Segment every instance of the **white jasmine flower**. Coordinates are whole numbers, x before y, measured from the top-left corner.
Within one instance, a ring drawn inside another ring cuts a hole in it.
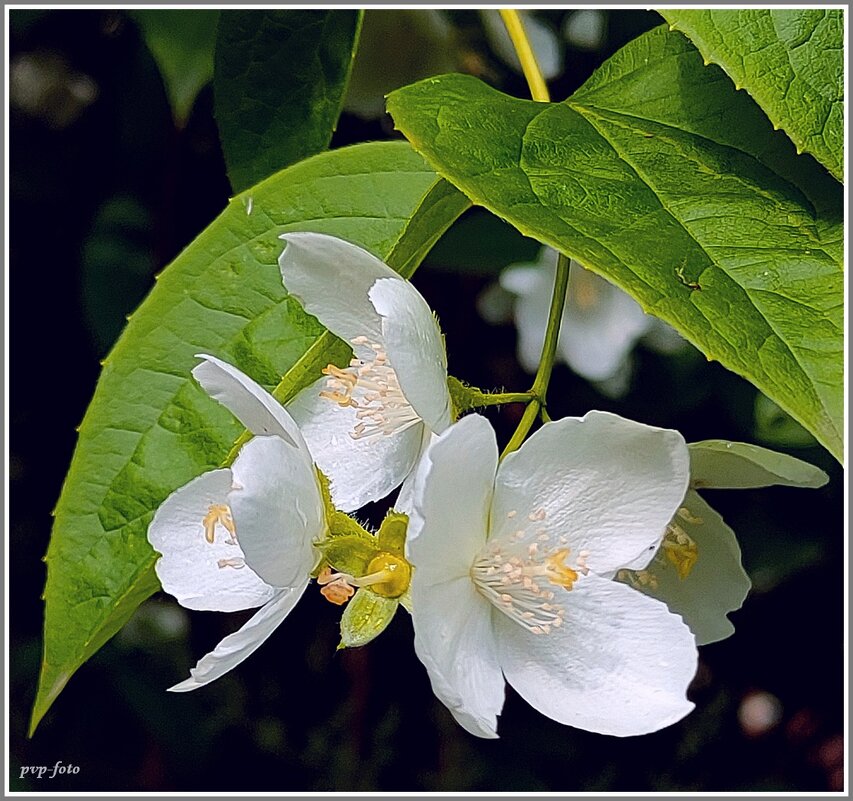
[[[651,559],[686,492],[690,457],[678,432],[651,428],[607,413],[591,412],[583,418],[569,418],[544,425],[518,450],[499,463],[494,431],[484,418],[471,414],[442,434],[426,453],[417,474],[408,543],[409,558],[415,568],[411,586],[416,653],[427,668],[434,692],[466,730],[481,737],[494,737],[504,695],[504,679],[537,710],[560,723],[621,737],[654,731],[678,721],[694,707],[684,694],[698,664],[695,640],[687,626],[663,604],[606,577],[626,565]]]
[[[352,511],[391,492],[410,474],[424,446],[433,432],[440,433],[451,423],[450,398],[447,386],[447,361],[442,335],[430,307],[415,288],[372,254],[344,240],[317,233],[292,233],[281,236],[287,245],[279,261],[285,288],[330,331],[353,346],[354,358],[347,368],[330,365],[324,369],[325,376],[304,390],[287,404],[320,468],[330,480],[332,499],[341,511]]]
[[[216,679],[240,663],[259,647],[286,617],[304,592],[320,556],[312,544],[325,535],[326,519],[320,486],[310,453],[293,419],[269,393],[235,368],[211,356],[201,356],[205,359],[192,373],[207,392],[226,407],[255,435],[242,449],[231,468],[208,471],[171,494],[157,510],[148,530],[149,543],[162,554],[154,567],[164,590],[190,609],[230,611],[262,607],[240,630],[227,636],[191,670],[191,677],[169,689],[176,691],[191,691]]]
[[[611,396],[620,396],[627,390],[631,373],[630,354],[639,339],[645,335],[658,350],[669,352],[684,345],[684,341],[668,326],[649,315],[625,292],[573,261],[558,343],[557,356],[579,375],[597,384],[602,391]],[[526,371],[533,373],[537,369],[544,341],[556,270],[556,251],[543,246],[535,263],[509,266],[501,275],[500,286],[515,295],[514,316],[518,334],[517,357]]]
[[[664,540],[654,559],[642,569],[620,571],[617,578],[644,592],[665,602],[671,611],[680,614],[696,636],[697,644],[702,645],[724,639],[735,632],[727,614],[740,608],[751,587],[750,578],[742,566],[740,549],[734,532],[717,512],[700,497],[696,489],[734,489],[757,488],[776,485],[810,488],[822,487],[829,478],[823,471],[794,457],[745,443],[710,440],[690,444],[691,468],[690,489],[667,530]]]

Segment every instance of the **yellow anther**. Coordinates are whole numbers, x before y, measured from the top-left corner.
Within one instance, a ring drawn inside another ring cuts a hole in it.
[[[689,509],[685,507],[681,507],[677,512],[677,516],[686,522],[692,524],[697,525],[702,524],[703,521],[702,518],[697,517],[692,514]]]
[[[328,364],[321,372],[331,379],[328,383],[329,389],[320,392],[320,397],[334,402],[343,407],[354,406],[356,405],[352,398],[352,392],[357,382],[356,376],[332,364]]]
[[[550,583],[563,587],[570,591],[574,583],[578,578],[578,573],[564,563],[569,553],[569,549],[560,549],[546,559],[547,577]]]
[[[675,566],[680,579],[686,579],[695,565],[698,558],[698,547],[694,540],[689,537],[679,526],[670,526],[661,546],[666,559]]]
[[[215,530],[217,523],[223,526],[229,534],[232,542],[236,539],[236,531],[231,512],[228,506],[223,504],[212,504],[209,508],[202,522],[204,527],[206,541],[211,544],[215,542]]]
[[[321,594],[329,601],[337,605],[343,605],[353,596],[355,589],[348,583],[346,574],[334,573],[331,571],[330,567],[326,566],[322,570],[318,576],[317,581],[321,586]]]

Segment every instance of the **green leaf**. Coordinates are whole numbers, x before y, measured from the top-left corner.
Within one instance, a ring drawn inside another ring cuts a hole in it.
[[[128,12],[140,28],[147,45],[160,69],[177,125],[182,128],[187,120],[197,94],[213,76],[213,58],[216,27],[220,12],[216,10],[198,9],[135,9]]]
[[[378,595],[365,588],[360,588],[348,603],[341,618],[341,640],[338,648],[355,647],[365,645],[383,632],[393,618],[399,603],[398,599],[386,598]]]
[[[698,488],[757,488],[777,485],[810,488],[818,488],[827,484],[828,476],[824,471],[808,463],[791,456],[747,443],[718,440],[707,440],[689,444],[691,463],[691,486]]]
[[[770,9],[662,10],[661,14],[670,24],[671,28],[687,35],[707,62],[718,64],[734,82],[736,87],[745,89],[761,107],[775,126],[784,130],[800,151],[811,153],[839,180],[843,180],[844,100],[843,10],[839,8]]]
[[[222,10],[216,44],[214,79],[215,113],[229,176],[234,191],[241,191],[283,168],[327,148],[338,120],[358,38],[362,12],[354,10],[298,10]]]
[[[797,158],[787,137],[773,131],[762,111],[743,93],[738,93],[717,67],[707,68],[686,38],[660,27],[638,38],[605,63],[572,98],[556,105],[510,98],[465,75],[442,76],[393,92],[387,104],[397,126],[437,170],[472,199],[512,223],[520,231],[558,249],[627,291],[649,312],[667,321],[708,356],[753,382],[803,424],[840,460],[843,448],[843,205],[840,185],[807,157]]]
[[[294,391],[320,376],[324,353],[315,350],[308,366],[304,359],[324,330],[284,292],[277,263],[283,231],[309,230],[341,236],[374,252],[395,268],[402,264],[410,272],[448,225],[469,206],[466,200],[440,180],[405,142],[365,144],[326,153],[290,167],[233,199],[223,213],[162,273],[155,288],[134,315],[108,358],[80,431],[80,437],[58,505],[48,554],[43,665],[31,726],[36,725],[75,670],[122,626],[136,606],[158,588],[152,569],[156,557],[145,536],[153,512],[169,494],[195,476],[222,463],[243,428],[191,380],[190,372],[200,351],[223,357],[269,388],[282,378]],[[434,226],[426,230],[416,220],[422,213]]]

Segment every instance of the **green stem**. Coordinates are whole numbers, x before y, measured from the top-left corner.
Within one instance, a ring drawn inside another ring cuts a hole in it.
[[[502,454],[501,458],[518,449],[539,415],[544,420],[550,420],[545,409],[545,398],[553,366],[568,283],[569,269],[569,259],[559,254],[555,282],[543,349],[534,383],[528,397],[530,401],[514,433]],[[550,102],[550,95],[518,11],[511,9],[501,9],[500,13],[519,59],[533,99],[542,102]]]
[[[511,9],[501,9],[500,13],[520,62],[533,99],[537,101],[550,102],[550,95],[518,11]]]
[[[501,461],[507,455],[520,447],[536,419],[541,407],[541,402],[537,399],[533,399],[526,408],[521,420],[518,425],[515,431],[500,457]]]
[[[528,403],[535,399],[531,392],[519,392],[517,393],[482,393],[479,399],[482,406],[501,405],[513,403]]]
[[[558,254],[555,281],[543,347],[537,372],[531,390],[534,399],[528,406],[512,437],[501,455],[501,459],[520,447],[540,413],[546,416],[545,407],[545,400],[554,362],[568,286],[570,261],[564,254]]]
[[[555,281],[542,353],[538,370],[533,382],[532,391],[543,403],[552,372],[560,330],[564,306],[568,288],[570,261],[568,257],[560,253],[557,260]]]

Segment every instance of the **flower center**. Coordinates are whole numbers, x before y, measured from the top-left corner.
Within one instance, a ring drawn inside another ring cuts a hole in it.
[[[355,408],[358,421],[350,433],[353,440],[399,433],[420,422],[420,418],[406,399],[400,387],[396,373],[389,363],[387,355],[381,345],[371,342],[365,337],[358,337],[350,341],[357,346],[366,346],[374,353],[370,359],[352,358],[349,367],[341,369],[330,363],[322,372],[328,376],[325,389],[320,396],[341,406]]]
[[[573,279],[571,290],[574,294],[574,300],[577,307],[581,310],[585,311],[594,307],[599,303],[600,297],[600,289],[596,279],[596,275],[585,269],[582,268],[575,271],[573,275]]]
[[[378,595],[389,598],[397,598],[407,590],[410,582],[412,569],[410,564],[404,558],[382,551],[367,564],[367,574],[358,578],[343,572],[333,572],[329,566],[324,567],[318,576],[317,581],[321,586],[321,594],[333,603],[343,604],[353,595],[356,587],[366,587]]]
[[[571,590],[580,573],[586,574],[588,570],[585,563],[587,552],[581,551],[574,567],[565,564],[570,552],[564,536],[555,538],[544,530],[532,535],[520,529],[510,539],[509,543],[493,540],[480,551],[471,568],[471,576],[479,591],[502,612],[536,634],[549,634],[552,628],[563,625],[564,612],[561,605],[550,603],[556,598],[554,587]],[[542,511],[529,515],[531,522],[545,519]]]

